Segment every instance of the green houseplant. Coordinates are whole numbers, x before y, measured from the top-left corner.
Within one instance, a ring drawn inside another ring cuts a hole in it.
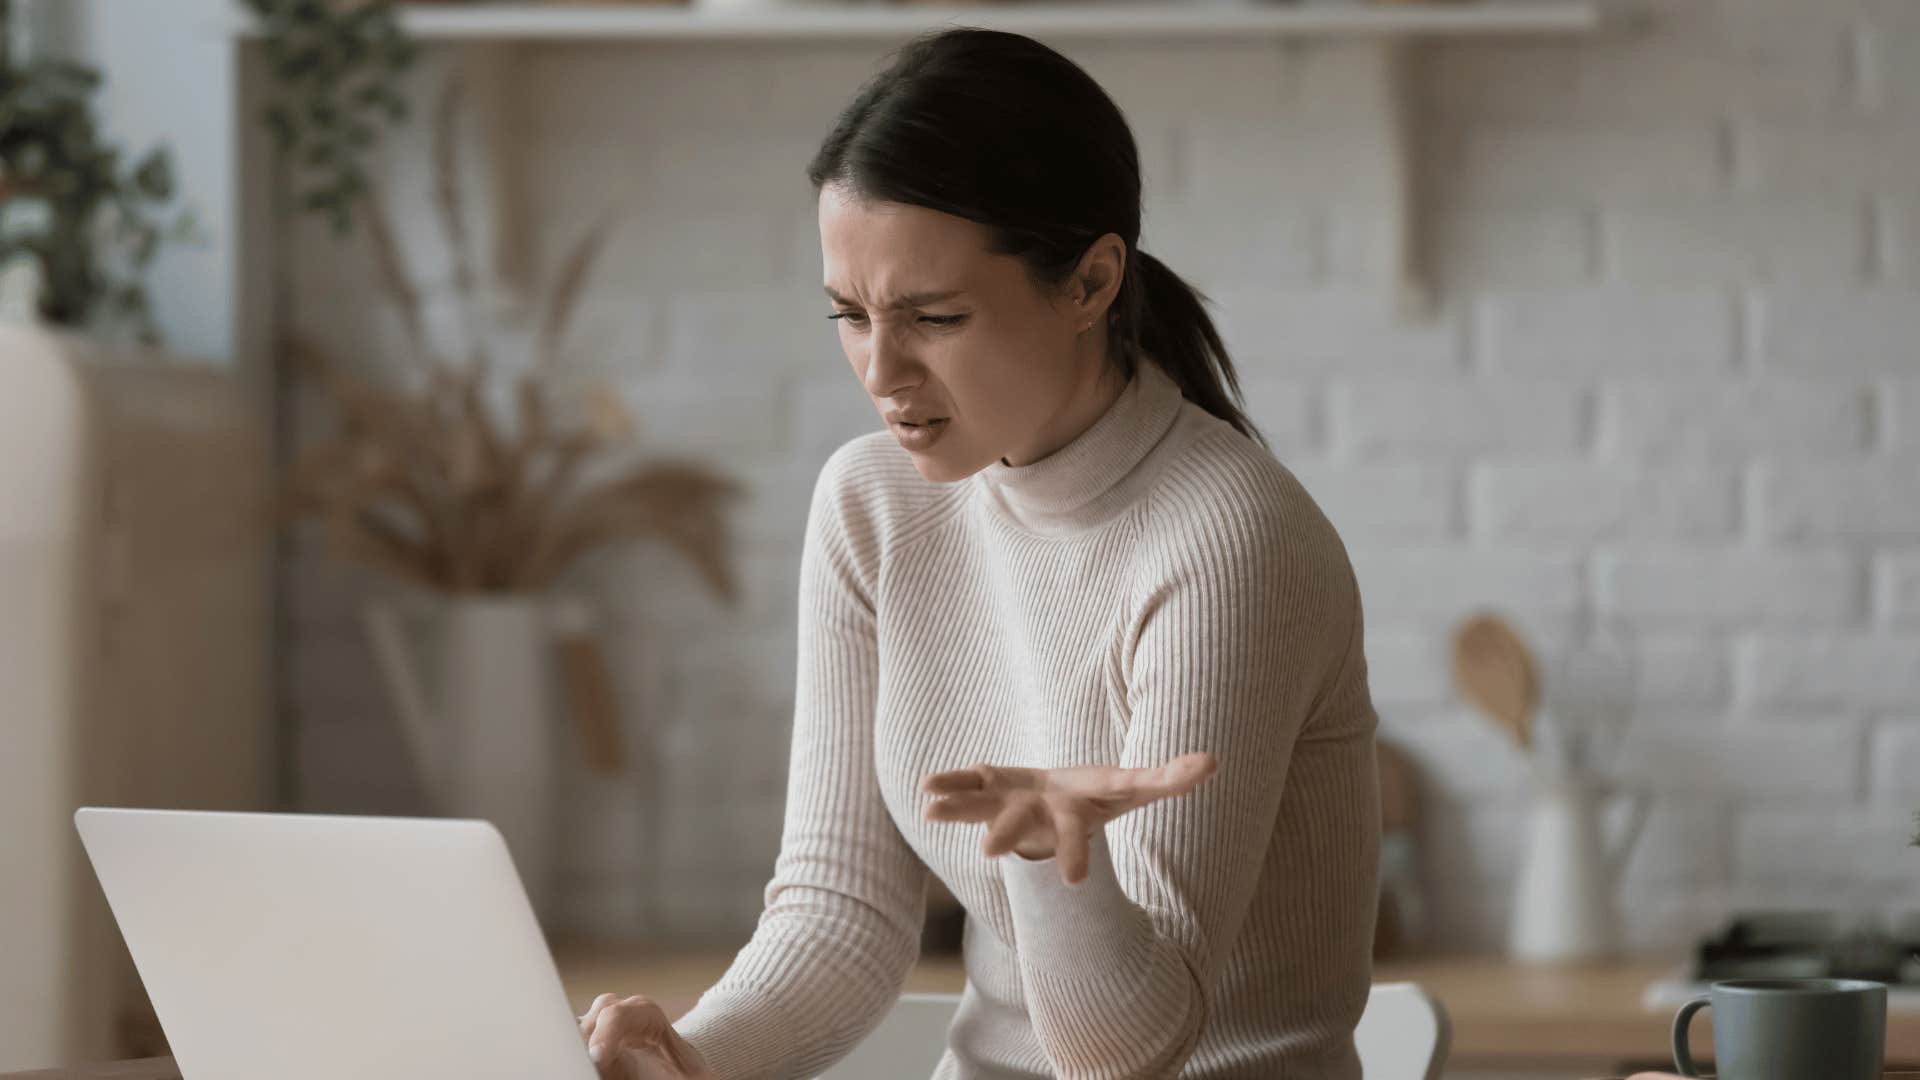
[[[13,275],[25,270],[37,295],[34,316],[45,323],[103,332],[124,328],[144,344],[159,341],[142,278],[163,242],[191,240],[197,230],[191,214],[171,208],[175,180],[167,149],[156,146],[130,165],[100,131],[94,114],[93,98],[103,76],[93,67],[63,59],[15,56],[11,1],[0,0],[0,137],[0,263]]]
[[[395,5],[388,0],[243,0],[246,8],[254,17],[274,83],[261,117],[269,129],[301,209],[324,215],[343,236],[351,228],[353,209],[372,193],[363,160],[377,145],[382,127],[405,121],[411,111],[401,81],[417,62],[419,48],[400,25]]]

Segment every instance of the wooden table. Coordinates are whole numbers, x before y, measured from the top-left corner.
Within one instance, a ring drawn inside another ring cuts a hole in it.
[[[155,1058],[141,1061],[116,1063],[107,1065],[7,1074],[0,1080],[181,1080],[179,1073],[173,1067],[171,1059]],[[1920,1080],[1920,1072],[1892,1071],[1885,1074],[1885,1080]]]
[[[171,1058],[151,1058],[135,1061],[6,1074],[0,1076],[0,1080],[181,1080]]]
[[[1671,1010],[1644,1010],[1640,998],[1650,982],[1669,976],[1681,961],[1676,956],[1651,956],[1604,964],[1554,967],[1523,966],[1498,958],[1441,958],[1383,963],[1375,968],[1376,981],[1416,981],[1447,1006],[1453,1023],[1451,1062],[1459,1070],[1539,1069],[1566,1075],[1598,1076],[1669,1062]],[[570,943],[556,948],[556,957],[570,998],[581,1010],[600,992],[645,993],[676,1017],[719,977],[731,955],[728,951],[666,954],[631,946]],[[1905,1069],[1920,1066],[1920,1016],[1898,1013],[1889,1017],[1887,1060]],[[928,958],[916,967],[905,988],[910,991],[957,992],[964,986],[964,970],[957,958]],[[1711,1012],[1695,1019],[1695,1046],[1711,1046]]]
[[[1460,1068],[1543,1067],[1604,1077],[1621,1069],[1636,1070],[1671,1061],[1671,1009],[1645,1010],[1640,999],[1649,982],[1672,975],[1677,962],[1671,957],[1645,957],[1606,964],[1552,967],[1519,965],[1498,958],[1453,958],[1381,964],[1374,974],[1378,981],[1415,981],[1446,1005],[1453,1023],[1451,1063]],[[1920,1067],[1920,1015],[1894,1012],[1888,1016],[1886,1057],[1889,1065],[1905,1069]],[[1694,1021],[1693,1045],[1702,1053],[1711,1046],[1711,1011]]]
[[[1575,1076],[1608,1076],[1669,1061],[1670,1010],[1642,1010],[1639,999],[1648,984],[1674,970],[1673,957],[1652,957],[1599,965],[1535,968],[1487,958],[1443,958],[1382,964],[1374,972],[1377,981],[1415,981],[1445,1004],[1453,1021],[1451,1066],[1464,1071],[1532,1068]],[[580,1012],[599,992],[645,993],[677,1018],[723,972],[732,955],[728,948],[676,953],[630,946],[574,943],[554,950],[568,997]],[[179,1080],[164,1059],[96,1069],[17,1074],[2,1080]],[[1920,1066],[1920,1016],[1898,1013],[1888,1016],[1888,1064],[1910,1070]],[[917,965],[905,988],[910,991],[959,992],[965,975],[958,958],[930,958]],[[1695,1046],[1710,1047],[1711,1012],[1696,1020]],[[1910,1080],[1920,1080],[1920,1072],[1888,1074]]]

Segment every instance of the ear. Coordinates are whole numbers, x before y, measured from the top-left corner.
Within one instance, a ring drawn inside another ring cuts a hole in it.
[[[1092,243],[1082,257],[1074,274],[1071,296],[1078,307],[1077,316],[1081,322],[1101,323],[1114,302],[1124,278],[1127,252],[1125,243],[1117,234],[1107,233]]]

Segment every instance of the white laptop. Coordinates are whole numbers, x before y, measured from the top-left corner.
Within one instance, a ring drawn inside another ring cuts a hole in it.
[[[571,1007],[502,837],[489,823],[473,821],[82,808],[74,815],[77,827],[184,1077],[190,1080],[596,1080]]]

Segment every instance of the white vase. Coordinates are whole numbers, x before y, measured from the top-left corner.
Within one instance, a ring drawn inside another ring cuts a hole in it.
[[[1638,835],[1646,810],[1644,795],[1630,796],[1628,818],[1610,843],[1601,825],[1601,803],[1607,793],[1591,778],[1577,772],[1553,771],[1537,776],[1523,845],[1508,947],[1515,958],[1532,962],[1574,962],[1606,958],[1619,947],[1620,925],[1617,893],[1623,865]]]
[[[24,252],[0,264],[0,323],[17,326],[35,326],[41,323],[39,303],[44,291],[44,268],[39,258],[31,253]]]
[[[364,625],[436,812],[449,816],[485,819],[500,829],[535,911],[547,922],[553,913],[555,830],[555,684],[553,642],[560,622],[575,626],[582,618],[579,603],[536,596],[447,596],[438,602],[370,600],[363,611]],[[423,673],[412,641],[415,624],[438,624],[440,643],[436,662]]]

